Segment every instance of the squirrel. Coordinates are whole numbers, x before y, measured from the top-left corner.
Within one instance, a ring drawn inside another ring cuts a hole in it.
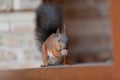
[[[66,35],[66,32],[65,31],[61,32],[60,32],[59,28],[56,33],[51,34],[48,38],[43,44],[42,47],[42,55],[44,63],[45,64],[41,66],[45,67],[43,66],[48,66],[48,64],[52,64],[51,65],[55,64],[59,64],[63,63],[64,65],[67,64],[67,60],[66,59],[68,58],[66,58],[68,54],[67,45],[68,39]]]
[[[38,47],[39,45],[39,49],[42,53],[42,56],[44,64],[40,66],[45,67],[49,65],[62,64],[60,63],[67,64],[67,58],[68,52],[67,45],[68,39],[66,33],[66,28],[64,24],[63,25],[63,20],[62,13],[59,7],[56,2],[51,2],[48,0],[43,0],[43,3],[37,8],[36,13],[36,28],[35,30],[38,44],[37,42]]]

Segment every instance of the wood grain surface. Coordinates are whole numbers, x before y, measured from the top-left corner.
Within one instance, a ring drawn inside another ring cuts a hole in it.
[[[113,35],[112,33],[113,41],[113,54],[114,52],[113,57],[115,58],[113,58],[115,66],[114,64],[114,69],[113,73],[114,71],[115,80],[120,80],[120,0],[111,0],[111,18],[112,22],[111,20],[112,24],[112,29]]]
[[[93,65],[89,64],[91,65],[87,65],[73,66],[68,66],[50,67],[44,68],[30,69],[18,70],[0,71],[0,80],[113,80],[113,75],[111,74],[112,70],[111,67],[113,66],[109,65],[102,65],[104,64],[98,65]]]

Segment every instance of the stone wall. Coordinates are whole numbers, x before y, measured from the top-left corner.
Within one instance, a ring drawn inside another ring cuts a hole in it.
[[[32,67],[39,67],[42,62],[41,61],[40,53],[39,52],[35,43],[34,29],[35,27],[35,15],[34,11],[36,8],[41,2],[41,0],[0,0],[0,69],[8,69],[6,68],[13,69],[23,68]]]

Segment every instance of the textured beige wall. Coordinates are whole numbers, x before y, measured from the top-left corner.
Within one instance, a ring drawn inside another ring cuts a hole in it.
[[[42,62],[41,58],[40,53],[37,49],[37,47],[35,41],[34,29],[35,27],[35,14],[33,10],[35,10],[35,9],[41,1],[42,0],[0,0],[0,4],[3,4],[1,5],[0,6],[0,69],[16,69],[20,68],[35,67],[39,67]]]

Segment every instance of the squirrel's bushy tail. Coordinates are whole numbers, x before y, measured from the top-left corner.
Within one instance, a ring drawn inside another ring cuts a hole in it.
[[[55,0],[42,0],[44,4],[45,3],[48,2],[48,3],[53,2],[55,2]]]
[[[40,43],[39,47],[41,48],[41,45],[53,32],[54,34],[59,27],[61,30],[63,22],[61,21],[63,21],[62,18],[62,14],[60,9],[56,3],[48,3],[50,2],[44,3],[43,1],[43,5],[42,3],[37,9],[36,12],[36,27],[35,31],[36,33],[36,37],[38,41],[37,41],[39,45]],[[48,0],[43,0],[46,1],[50,1]]]

